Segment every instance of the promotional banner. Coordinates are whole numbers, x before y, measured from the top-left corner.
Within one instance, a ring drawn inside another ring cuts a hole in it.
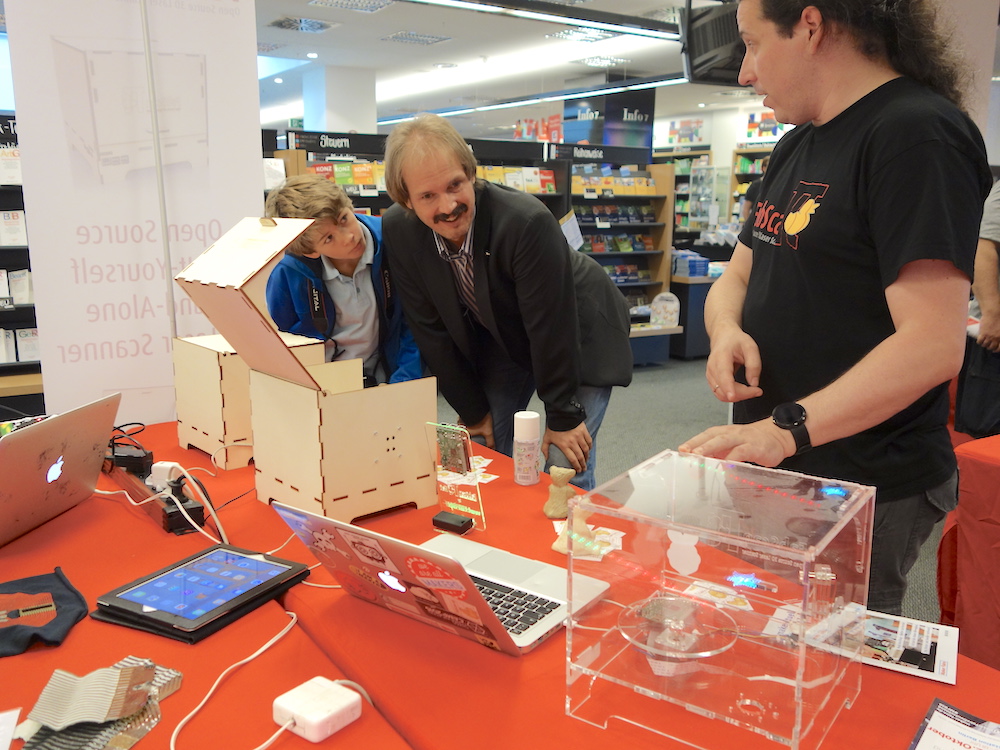
[[[605,96],[598,95],[593,97],[571,100],[564,102],[563,120],[564,143],[585,145],[590,144],[603,145],[605,112],[604,113]]]
[[[697,147],[702,146],[708,148],[711,142],[711,121],[699,115],[668,120],[665,127],[657,128],[658,139],[655,145],[667,148]]]
[[[60,412],[118,390],[124,394],[119,421],[159,422],[174,418],[172,337],[211,333],[213,328],[172,280],[173,276],[239,220],[262,212],[263,189],[253,0],[5,0],[5,10],[11,50],[28,238],[47,412]]]
[[[786,132],[794,128],[794,125],[778,122],[771,110],[762,109],[758,111],[747,113],[746,143],[774,143]]]
[[[628,91],[573,100],[567,100],[564,104],[563,119],[564,141],[568,143],[635,147],[648,149],[652,148],[653,130],[653,116],[655,105],[655,92],[652,88],[647,90]]]
[[[631,91],[625,91],[607,95],[605,99],[606,114],[604,121],[604,137],[602,142],[606,145],[635,147],[651,149],[652,144],[653,117],[655,106],[655,89],[650,88]]]

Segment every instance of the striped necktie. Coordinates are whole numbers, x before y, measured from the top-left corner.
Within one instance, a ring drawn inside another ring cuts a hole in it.
[[[475,294],[475,277],[473,253],[473,229],[471,225],[469,231],[459,251],[454,251],[444,238],[436,233],[433,234],[439,256],[451,264],[459,297],[467,309],[472,312],[478,322],[482,322],[479,312]]]
[[[459,294],[464,304],[479,319],[479,312],[475,294],[475,280],[472,253],[460,253],[450,259],[453,264],[456,282]]]

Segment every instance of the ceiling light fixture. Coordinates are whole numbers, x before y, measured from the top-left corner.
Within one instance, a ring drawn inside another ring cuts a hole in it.
[[[271,22],[268,26],[285,30],[302,32],[307,33],[323,33],[330,29],[340,25],[316,19],[303,18],[283,17]]]
[[[409,31],[400,31],[381,38],[380,41],[388,41],[427,46],[441,42],[447,41],[451,41],[452,37],[446,37],[420,33]]]
[[[310,59],[317,59],[319,54],[314,52],[310,52],[306,54],[306,57]]]
[[[376,12],[388,6],[393,4],[395,0],[309,0],[308,5],[350,10],[369,13]]]
[[[511,16],[527,19],[606,31],[614,33],[648,37],[677,42],[680,38],[679,27],[675,24],[669,24],[646,18],[643,25],[638,25],[632,17],[611,13],[570,8],[553,3],[512,0],[499,4],[481,0],[476,1],[462,0],[403,0],[407,2],[446,7]],[[543,8],[545,12],[532,9]]]
[[[673,76],[633,81],[633,83],[619,82],[615,85],[554,93],[550,95],[539,95],[485,105],[472,108],[431,110],[431,113],[444,117],[450,117],[475,112],[479,112],[570,100],[619,93],[623,91],[639,90],[688,83],[688,79],[679,74]],[[404,115],[377,120],[377,126],[388,126],[415,119],[415,115]]]
[[[596,42],[617,36],[608,32],[595,29],[571,27],[555,33],[544,35],[548,38],[551,38],[574,42]]]
[[[589,67],[602,68],[609,68],[630,63],[630,59],[602,56],[594,56],[583,59],[572,61]]]

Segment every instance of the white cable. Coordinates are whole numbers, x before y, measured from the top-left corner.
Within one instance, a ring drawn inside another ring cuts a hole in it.
[[[224,678],[232,671],[258,657],[287,634],[297,622],[297,617],[294,612],[285,612],[292,619],[282,630],[251,655],[229,666],[221,673],[200,703],[186,716],[176,726],[170,738],[170,750],[176,750],[176,742],[180,732],[187,723],[202,709]],[[287,728],[287,723],[263,745],[255,750],[261,750],[269,745]]]
[[[216,456],[223,451],[232,448],[252,448],[254,443],[246,442],[234,443],[226,444],[219,448],[211,454],[210,458],[212,463],[215,468],[225,470],[224,468],[217,463]]]
[[[215,522],[223,543],[229,544],[229,539],[216,512],[214,506],[193,476],[184,468],[178,466],[179,470],[188,481],[189,486],[193,487],[200,497],[202,503],[207,509]]]
[[[124,494],[131,505],[138,507],[150,502],[158,497],[160,495],[158,494],[153,495],[142,501],[136,502],[127,491],[123,489],[108,491],[98,489],[94,489],[94,493],[99,495],[110,496],[121,494]]]
[[[368,703],[374,707],[374,705],[367,691],[359,684],[353,681],[345,679],[338,680],[334,680],[333,683],[344,685],[358,692]]]
[[[270,555],[274,555],[290,543],[294,539],[296,538],[296,534],[292,533],[282,544],[264,554]]]
[[[268,740],[253,750],[265,750],[273,744],[280,736],[282,734],[295,724],[294,718],[282,725]]]

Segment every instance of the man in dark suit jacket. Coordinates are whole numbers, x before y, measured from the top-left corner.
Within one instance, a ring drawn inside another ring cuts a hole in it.
[[[596,260],[570,249],[556,219],[535,196],[476,179],[476,159],[464,140],[445,119],[429,114],[397,126],[386,141],[386,186],[396,204],[383,215],[384,236],[394,281],[414,338],[441,391],[473,436],[481,436],[487,445],[509,455],[512,449],[513,413],[525,409],[535,388],[546,409],[546,428],[541,447],[549,465],[569,466],[577,470],[576,484],[587,489],[594,487],[595,440],[613,385],[628,385],[632,375],[628,304]]]

